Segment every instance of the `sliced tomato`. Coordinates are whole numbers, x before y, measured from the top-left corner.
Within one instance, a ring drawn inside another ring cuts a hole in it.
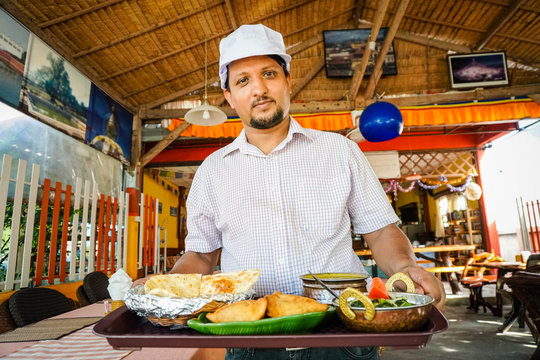
[[[367,296],[371,299],[389,299],[389,296],[385,285],[381,278],[375,276],[372,280],[371,288]]]

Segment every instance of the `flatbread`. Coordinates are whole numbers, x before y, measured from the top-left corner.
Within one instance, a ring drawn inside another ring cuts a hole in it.
[[[249,269],[247,270],[215,274],[203,276],[201,285],[200,294],[203,295],[209,295],[227,293],[239,293],[249,291],[258,280],[260,276],[260,271],[256,269]]]
[[[245,300],[232,303],[228,305],[224,306],[212,313],[208,313],[205,317],[214,323],[230,322],[237,321],[255,321],[263,318],[266,312],[267,301],[264,297],[257,300]]]
[[[145,293],[148,294],[165,297],[186,297],[191,298],[200,296],[200,291],[202,275],[200,274],[167,274],[165,275],[156,275],[147,280],[145,284]]]

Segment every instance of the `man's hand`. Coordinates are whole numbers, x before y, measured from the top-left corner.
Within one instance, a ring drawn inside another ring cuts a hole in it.
[[[133,287],[132,288],[136,286],[145,284],[145,283],[148,279],[157,274],[151,274],[147,276],[136,280],[133,283],[131,287]]]
[[[194,273],[199,273],[204,275],[208,274],[212,274],[218,261],[218,259],[221,253],[221,248],[208,253],[187,252],[179,258],[169,273],[171,274]],[[132,287],[144,284],[148,279],[157,274],[152,274],[145,277],[138,279],[133,282]]]
[[[439,310],[443,309],[446,296],[444,286],[440,280],[431,273],[424,268],[420,266],[408,266],[400,271],[406,274],[411,278],[415,284],[416,293],[428,295],[432,297],[435,301],[434,304]]]

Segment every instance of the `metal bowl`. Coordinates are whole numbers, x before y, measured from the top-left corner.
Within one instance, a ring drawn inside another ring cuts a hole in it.
[[[376,308],[374,318],[370,320],[366,320],[364,316],[365,307],[349,307],[356,315],[354,319],[348,318],[340,307],[337,298],[333,302],[340,319],[349,330],[357,332],[373,332],[378,333],[411,331],[416,330],[423,326],[427,321],[434,299],[427,295],[401,292],[391,292],[397,297],[403,297],[410,303],[415,304],[411,306],[399,307]]]
[[[339,296],[346,288],[354,288],[361,292],[367,291],[366,282],[368,275],[356,273],[315,273],[314,275],[321,280]],[[300,276],[303,283],[303,296],[317,300],[319,302],[327,304],[332,304],[334,297],[317,282],[310,274]]]

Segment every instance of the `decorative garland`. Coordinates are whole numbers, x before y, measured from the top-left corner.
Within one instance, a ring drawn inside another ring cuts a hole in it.
[[[405,189],[401,186],[399,182],[395,180],[391,180],[389,187],[384,191],[387,193],[391,191],[393,191],[394,199],[397,199],[397,191],[398,189],[403,192],[409,192],[414,189],[415,185],[415,181],[412,181],[409,187]]]
[[[403,188],[400,183],[396,180],[391,180],[389,186],[385,189],[385,193],[393,192],[394,199],[397,199],[397,191],[399,190],[402,192],[409,192],[414,189],[416,183],[422,188],[427,190],[431,190],[436,189],[443,185],[445,185],[449,188],[451,192],[462,192],[468,187],[472,180],[474,174],[465,174],[458,178],[449,181],[444,175],[440,175],[438,181],[434,180],[430,180],[423,177],[414,181],[412,181],[408,188]],[[465,182],[459,186],[453,186],[456,184],[464,180],[465,178]]]

